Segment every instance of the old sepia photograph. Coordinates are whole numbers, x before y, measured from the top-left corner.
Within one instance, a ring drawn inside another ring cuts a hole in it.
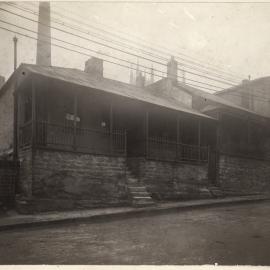
[[[125,0],[90,1],[20,1],[0,2],[0,265],[57,265],[184,266],[188,265],[229,266],[270,266],[270,30],[270,2],[257,2],[248,1],[228,2]]]

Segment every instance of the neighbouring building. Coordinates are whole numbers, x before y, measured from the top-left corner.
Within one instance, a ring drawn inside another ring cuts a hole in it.
[[[220,91],[216,95],[230,101],[235,104],[255,112],[263,116],[270,117],[270,77],[263,77],[258,79],[250,80],[242,80],[242,84]]]
[[[270,115],[263,115],[260,110],[256,99],[253,102],[254,106],[253,110],[245,106],[240,102],[236,102],[238,97],[234,97],[230,99],[225,98],[226,90],[220,95],[215,95],[187,86],[182,86],[186,91],[192,95],[193,108],[197,109],[206,114],[213,117],[218,120],[217,131],[217,169],[217,173],[216,177],[218,186],[228,194],[240,194],[270,191],[270,183],[269,179],[270,171]],[[270,93],[269,89],[267,94],[265,83],[265,95]],[[256,80],[257,81],[264,81],[264,78]],[[231,94],[231,89],[227,91]],[[267,111],[265,106],[264,111]]]

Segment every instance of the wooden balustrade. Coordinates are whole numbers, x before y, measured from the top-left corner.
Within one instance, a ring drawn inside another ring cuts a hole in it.
[[[208,162],[208,146],[201,146],[184,144],[173,141],[167,140],[161,137],[150,137],[148,140],[148,157],[154,159],[172,161],[185,161],[204,162]]]
[[[111,132],[107,130],[100,129],[96,129],[84,128],[76,127],[76,133],[73,126],[68,126],[44,122],[36,122],[36,134],[34,144],[40,147],[55,148],[61,150],[70,150],[74,151],[98,154],[126,155],[126,132],[121,130],[114,130]],[[31,141],[32,135],[31,130],[32,124],[30,123],[21,127],[20,128],[20,147],[31,145]],[[76,140],[74,140],[74,136],[76,136]]]
[[[110,131],[106,129],[93,129],[76,127],[76,132],[74,132],[74,126],[68,126],[38,121],[36,124],[34,145],[38,147],[54,148],[54,149],[75,151],[88,153],[99,154],[126,155],[127,149],[127,140],[126,131],[120,130],[116,130]],[[142,140],[140,142],[140,151],[136,152],[135,150],[130,152],[137,155],[145,155],[149,158],[161,160],[174,161],[208,162],[208,147],[204,146],[200,147],[196,145],[183,144],[168,140],[162,137],[149,137],[148,141]],[[32,123],[30,122],[20,127],[19,138],[19,146],[21,147],[30,146],[32,142]],[[143,150],[143,145],[147,146],[146,154]],[[130,147],[138,148],[134,142]],[[74,135],[77,138],[74,140]]]

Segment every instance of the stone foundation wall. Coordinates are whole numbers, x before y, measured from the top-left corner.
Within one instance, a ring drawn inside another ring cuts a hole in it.
[[[270,161],[245,158],[235,156],[225,155],[220,155],[219,162],[219,169],[218,174],[219,178],[218,180],[221,187],[226,190],[233,190],[246,193],[261,192],[270,192]]]
[[[48,207],[53,209],[38,209],[41,210],[57,210],[53,207],[67,209],[79,207],[86,208],[98,206],[115,205],[119,205],[127,203],[128,199],[126,187],[126,159],[123,157],[113,157],[55,151],[43,150],[37,150],[33,152],[33,165],[30,164],[31,155],[24,153],[21,164],[21,186],[29,188],[31,179],[33,179],[31,183],[32,198],[40,202],[44,201],[42,208]]]
[[[5,91],[1,90],[0,97],[0,127],[1,125],[0,132],[0,152],[10,149],[12,149],[13,145],[13,125],[14,109],[13,86],[12,86]]]
[[[161,161],[148,160],[144,158],[129,158],[128,163],[129,167],[133,174],[139,178],[142,182],[146,184],[148,190],[154,198],[159,199],[182,199],[195,198],[199,197],[199,189],[203,187],[208,186],[208,180],[207,176],[208,172],[208,164],[200,164],[177,163]]]
[[[29,149],[21,150],[18,154],[18,156],[20,163],[19,175],[18,192],[19,193],[25,197],[31,197],[32,195],[32,151],[29,147]]]
[[[18,174],[17,176],[19,166],[18,162],[10,160],[0,160],[0,203],[1,203],[6,206],[13,206],[15,197],[15,186],[18,178]]]

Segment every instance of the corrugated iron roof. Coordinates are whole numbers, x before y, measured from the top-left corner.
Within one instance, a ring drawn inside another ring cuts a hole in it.
[[[106,78],[96,78],[85,72],[80,70],[76,69],[57,67],[52,67],[42,66],[27,64],[23,64],[19,67],[26,71],[44,76],[51,78],[57,79],[75,84],[99,90],[113,94],[157,105],[163,107],[183,112],[197,116],[215,120],[215,119],[189,107],[182,103],[174,99],[167,97],[159,97],[155,96],[145,89],[132,85],[118,81]]]

